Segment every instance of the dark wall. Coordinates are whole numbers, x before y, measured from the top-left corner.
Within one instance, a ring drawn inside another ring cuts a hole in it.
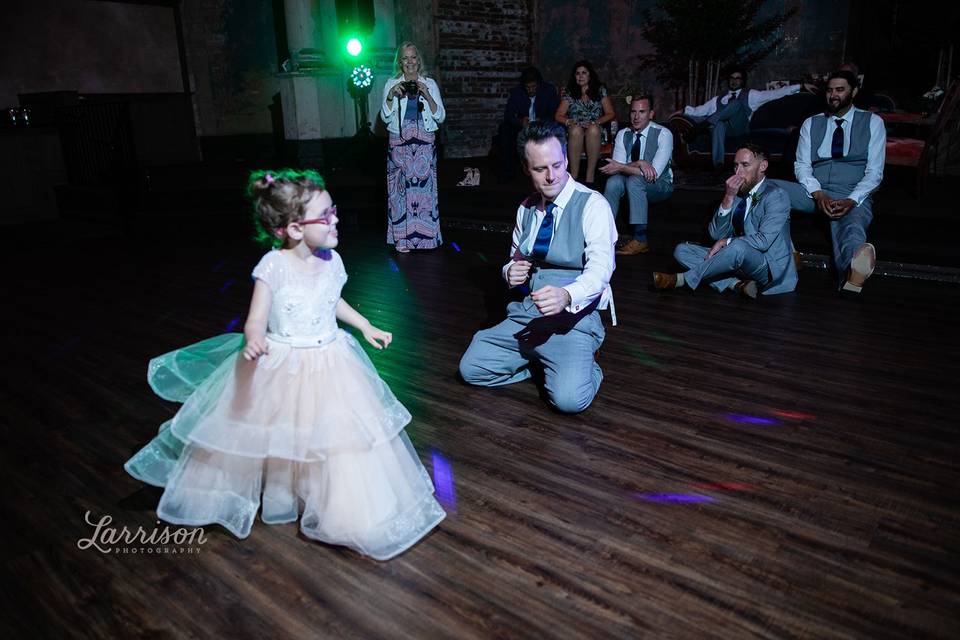
[[[17,104],[17,94],[76,89],[82,93],[142,93],[183,91],[172,8],[167,7],[83,0],[12,0],[3,4],[4,15],[0,28],[0,106]]]

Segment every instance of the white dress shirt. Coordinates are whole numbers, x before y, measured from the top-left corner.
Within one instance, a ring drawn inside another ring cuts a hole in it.
[[[399,83],[404,81],[402,76],[389,79],[385,84],[380,114],[383,121],[387,126],[388,131],[399,135],[400,129],[400,124],[403,120],[407,106],[408,99],[395,96],[388,99],[389,92]],[[418,75],[418,80],[422,81],[427,87],[428,91],[436,104],[437,112],[431,112],[428,101],[421,95],[417,98],[424,105],[421,112],[424,130],[430,132],[438,130],[438,125],[445,120],[445,109],[442,102],[438,86],[432,78]]]
[[[882,181],[886,146],[886,133],[883,121],[878,115],[870,113],[870,137],[865,173],[854,189],[847,197],[860,205],[864,199],[877,189]],[[809,194],[822,189],[818,180],[814,177],[811,156],[811,117],[805,120],[801,127],[795,162],[795,175],[799,184],[803,185]],[[831,157],[833,135],[837,127],[834,116],[828,116],[824,137],[818,148],[820,157]],[[841,117],[844,121],[844,157],[849,153],[853,127],[854,112],[863,110],[852,107]]]
[[[643,159],[649,134],[656,128],[660,131],[657,142],[658,147],[651,164],[656,172],[658,180],[667,168],[673,152],[673,135],[670,130],[655,123],[651,122],[640,132],[642,135],[640,151],[640,158]],[[630,164],[629,151],[624,148],[623,140],[627,131],[632,130],[628,128],[618,132],[614,143],[612,159],[623,164]],[[633,131],[636,137],[637,132]]]
[[[600,297],[599,309],[605,309],[612,304],[612,293],[609,282],[615,267],[614,248],[618,235],[610,206],[603,196],[577,182],[568,173],[567,183],[554,200],[554,230],[556,230],[565,208],[575,191],[586,192],[590,194],[583,211],[582,227],[586,245],[585,250],[586,262],[583,272],[570,284],[563,287],[569,294],[572,301],[566,310],[575,314]],[[522,204],[518,208],[511,246],[511,260],[501,269],[505,281],[510,266],[524,255],[530,255],[537,233],[531,233],[526,246],[520,247],[523,232],[522,221],[525,209]],[[532,229],[539,229],[545,215],[541,202],[534,214]]]
[[[751,111],[750,118],[759,107],[769,102],[790,95],[798,93],[801,87],[800,83],[770,90],[758,90],[750,89],[748,95],[748,104]],[[711,98],[700,106],[685,106],[684,115],[699,117],[706,117],[711,115],[717,110],[715,98]],[[732,92],[734,96],[729,92],[719,100],[721,105],[726,105],[732,97],[739,96],[739,92],[746,89],[742,89]]]

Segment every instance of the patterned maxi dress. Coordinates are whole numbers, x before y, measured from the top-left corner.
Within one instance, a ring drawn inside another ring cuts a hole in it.
[[[433,249],[442,244],[438,210],[435,132],[425,131],[418,109],[420,102],[416,97],[408,97],[406,111],[400,125],[400,134],[390,133],[387,166],[388,212],[387,243],[402,249]]]

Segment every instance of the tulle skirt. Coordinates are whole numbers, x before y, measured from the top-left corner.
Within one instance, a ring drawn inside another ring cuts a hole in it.
[[[238,333],[218,336],[151,360],[147,378],[158,396],[184,404],[177,414],[161,426],[159,435],[125,464],[126,471],[142,481],[165,488],[157,513],[166,522],[196,526],[218,523],[242,539],[249,535],[258,510],[263,521],[271,524],[297,521],[304,535],[323,542],[348,546],[381,561],[397,555],[419,540],[446,516],[433,495],[432,483],[403,429],[411,417],[385,384],[355,339],[342,330],[320,347],[300,347],[268,339],[269,353],[250,363],[240,355],[244,337]]]

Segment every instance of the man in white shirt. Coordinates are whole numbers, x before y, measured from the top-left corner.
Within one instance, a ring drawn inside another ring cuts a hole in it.
[[[526,173],[530,176],[536,193],[523,201],[517,211],[509,261],[501,271],[509,286],[526,294],[522,301],[511,302],[507,308],[507,318],[496,326],[477,332],[459,364],[460,374],[467,383],[483,386],[500,386],[530,378],[532,365],[543,372],[545,392],[552,406],[563,413],[577,413],[589,407],[604,376],[594,357],[604,338],[604,329],[598,311],[610,303],[609,281],[614,269],[614,247],[617,235],[609,205],[601,195],[576,182],[567,171],[566,132],[554,123],[541,123],[524,128],[517,143]]]
[[[758,293],[776,294],[794,291],[798,280],[795,263],[792,258],[789,219],[789,198],[784,191],[765,178],[768,163],[764,150],[750,142],[740,146],[735,156],[735,174],[726,181],[724,197],[707,230],[716,242],[709,248],[691,243],[679,244],[674,253],[675,259],[689,269],[681,274],[654,272],[654,289],[666,291],[685,286],[695,290],[702,282],[721,292],[731,288],[750,298],[756,298]]]
[[[630,127],[622,130],[616,136],[611,159],[599,170],[609,176],[604,193],[615,219],[625,190],[628,195],[630,207],[630,222],[633,227],[633,237],[616,251],[616,255],[634,255],[650,251],[647,239],[648,204],[666,200],[673,192],[672,171],[670,166],[673,149],[673,136],[671,131],[653,122],[654,112],[652,95],[642,94],[632,99],[630,109]]]
[[[874,246],[867,242],[866,231],[872,219],[872,193],[881,185],[885,161],[886,133],[883,121],[879,116],[852,106],[857,93],[857,78],[850,70],[837,70],[829,76],[826,90],[827,112],[807,118],[801,126],[795,161],[796,182],[773,180],[789,194],[792,209],[808,213],[818,211],[829,217],[834,260],[841,290],[858,293],[875,268],[876,254]]]
[[[699,106],[684,106],[683,114],[695,123],[705,125],[711,130],[711,150],[714,169],[722,168],[726,138],[746,135],[749,131],[749,123],[753,112],[768,102],[790,95],[797,94],[802,87],[814,91],[813,86],[796,84],[776,89],[763,91],[745,88],[746,80],[746,71],[736,67],[728,75],[728,91],[721,93]]]

